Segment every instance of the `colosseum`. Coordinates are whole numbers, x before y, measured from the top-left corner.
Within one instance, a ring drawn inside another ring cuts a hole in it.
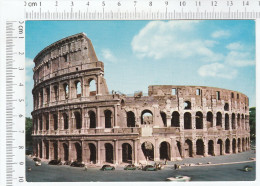
[[[250,139],[248,97],[240,92],[213,87],[197,86],[154,85],[148,86],[148,95],[146,96],[141,92],[136,92],[129,96],[113,91],[109,92],[104,75],[104,63],[98,60],[93,46],[89,38],[83,32],[62,39],[44,48],[34,59],[34,87],[32,91],[34,102],[34,109],[32,113],[33,121],[33,152],[35,156],[47,160],[60,159],[64,161],[81,161],[86,164],[90,163],[100,165],[106,163],[118,164],[127,163],[137,164],[152,161],[168,160],[173,161],[189,157],[225,155],[249,150]]]

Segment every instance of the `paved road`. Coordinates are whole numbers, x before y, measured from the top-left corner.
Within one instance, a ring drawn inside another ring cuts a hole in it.
[[[148,172],[139,170],[133,171],[124,171],[122,167],[117,167],[115,171],[100,171],[98,167],[94,168],[90,168],[86,171],[82,168],[69,167],[64,165],[60,166],[53,166],[49,165],[45,162],[43,162],[42,166],[36,167],[31,159],[28,158],[26,159],[27,167],[32,167],[32,171],[26,171],[27,182],[73,182],[96,181],[164,181],[167,177],[171,177],[174,175],[186,175],[191,177],[193,181],[251,181],[255,180],[255,174],[256,176],[255,167],[255,162],[245,163],[240,164],[218,165],[214,165],[202,167],[184,167],[180,170],[177,171],[170,165],[163,170],[152,172]],[[177,162],[180,164],[185,163],[194,163],[203,161],[208,162],[209,160],[213,163],[221,163],[221,158],[223,163],[248,160],[248,156],[249,158],[255,155],[251,152],[245,152],[239,154],[224,156],[202,158],[186,159],[181,162]],[[245,172],[241,170],[245,165],[249,165],[253,166],[253,171],[249,172]]]

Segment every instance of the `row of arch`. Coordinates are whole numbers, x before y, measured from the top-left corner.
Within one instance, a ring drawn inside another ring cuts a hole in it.
[[[224,140],[218,139],[215,145],[213,140],[208,140],[206,146],[202,139],[198,139],[193,143],[191,139],[186,139],[183,145],[180,141],[176,141],[177,149],[178,153],[174,156],[189,157],[193,157],[197,155],[201,156],[205,156],[205,154],[213,156],[217,155],[221,155],[242,152],[248,150],[250,145],[249,138],[227,138]],[[50,159],[58,159],[60,158],[64,161],[72,160],[83,161],[84,158],[82,152],[83,151],[81,143],[77,142],[72,143],[71,148],[67,142],[61,143],[60,151],[57,142],[53,142],[50,147],[49,141],[44,141],[44,143],[39,142],[36,150],[35,155],[41,158]],[[123,143],[121,146],[122,150],[121,155],[121,162],[128,163],[134,163],[134,148],[128,143]],[[159,160],[171,160],[172,154],[172,148],[174,148],[170,143],[166,141],[162,141],[159,145]],[[146,141],[141,144],[141,150],[146,160],[155,161],[155,153],[154,144],[148,141]],[[104,156],[104,161],[108,163],[115,163],[115,147],[109,142],[104,143],[104,154],[100,156]],[[87,144],[88,153],[86,154],[86,158],[87,162],[98,163],[100,158],[98,155],[98,150],[96,144],[92,143]],[[43,144],[45,149],[43,152]],[[50,155],[50,148],[52,151]],[[70,153],[74,153],[73,155]]]
[[[71,93],[71,97],[74,98],[82,97],[83,87],[80,79],[73,81],[71,88],[68,82],[64,82],[64,83],[60,85],[56,84],[51,86],[46,87],[34,93],[34,108],[36,109],[40,107],[43,107],[44,103],[49,103],[52,97],[52,101],[57,101],[62,100],[69,99]],[[97,87],[95,78],[91,78],[87,80],[87,85],[85,86],[88,93],[87,96],[91,96],[96,95]]]
[[[50,129],[50,125],[52,126],[53,130],[58,130],[59,128],[64,129],[69,129],[69,114],[65,112],[61,114],[61,122],[60,122],[62,125],[59,124],[59,120],[57,112],[49,115],[50,114],[43,114],[45,119],[44,124],[45,122],[45,130],[49,130]],[[81,129],[82,127],[82,115],[80,111],[75,111],[74,113],[73,111],[74,125],[75,125],[74,128],[77,129]],[[108,110],[106,110],[104,111],[105,121],[105,128],[112,128],[112,111]],[[89,128],[97,128],[96,115],[94,111],[90,111],[88,112],[89,118]],[[43,130],[43,119],[42,115],[39,115],[38,118],[38,122],[36,117],[34,124],[35,128],[33,128],[37,131],[38,130]],[[38,123],[39,121],[39,129],[38,126],[37,121]]]
[[[248,116],[244,117],[244,114],[239,114],[231,113],[231,129],[235,129],[239,127],[245,128],[245,118],[247,121]],[[153,113],[149,110],[142,110],[141,117],[141,124],[153,124]],[[204,117],[202,112],[198,111],[195,115],[195,129],[204,129]],[[136,118],[134,112],[130,111],[126,112],[127,120],[127,127],[136,127]],[[96,114],[93,110],[88,111],[89,123],[89,128],[97,128],[97,123]],[[184,129],[192,129],[192,116],[190,112],[185,112],[183,116],[184,118]],[[171,115],[171,127],[180,127],[180,116],[179,112],[175,111]],[[105,121],[105,128],[112,128],[112,113],[109,109],[104,111]],[[80,111],[73,112],[75,120],[75,129],[82,129],[82,117]],[[62,118],[61,116],[63,126],[60,126],[63,129],[69,129],[69,117],[68,113],[62,113]],[[205,123],[206,128],[213,127],[213,116],[212,112],[207,112],[206,117],[206,125]],[[55,113],[51,115],[51,119],[54,130],[58,130],[59,127],[58,115],[59,114]],[[216,127],[222,127],[223,120],[222,117],[223,117],[221,112],[216,112]],[[230,115],[226,113],[224,116],[224,126],[225,130],[230,130]],[[43,130],[43,119],[42,115],[39,115],[38,118],[39,121],[35,120],[36,126],[36,132],[38,129],[37,121],[39,123],[39,130]],[[167,118],[165,112],[160,112],[161,117],[165,127],[167,126]],[[49,115],[45,113],[45,129],[49,131]]]

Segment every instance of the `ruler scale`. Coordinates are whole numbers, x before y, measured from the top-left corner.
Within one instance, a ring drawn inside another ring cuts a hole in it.
[[[25,83],[24,79],[25,75],[24,60],[24,44],[25,40],[24,35],[24,21],[6,21],[6,87],[6,150],[6,185],[15,185],[14,182],[21,183],[25,181],[25,143],[24,136],[25,132],[24,125],[25,106],[24,101],[25,101],[24,94],[25,89],[24,87]]]
[[[74,0],[62,0],[54,1],[48,0],[18,1],[10,1],[6,0],[3,9],[6,17],[2,26],[5,27],[5,31],[2,35],[5,39],[5,75],[5,83],[6,104],[4,109],[5,121],[5,130],[1,131],[5,139],[6,152],[5,153],[5,167],[1,167],[5,170],[5,182],[8,186],[24,184],[25,180],[25,109],[25,53],[25,26],[24,21],[29,20],[119,20],[150,20],[193,19],[260,19],[260,0],[82,0],[78,1]]]

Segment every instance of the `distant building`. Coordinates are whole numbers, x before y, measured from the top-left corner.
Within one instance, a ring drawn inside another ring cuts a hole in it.
[[[141,91],[132,96],[128,96],[114,92],[110,95],[104,76],[104,63],[98,60],[91,42],[83,32],[60,40],[44,48],[35,58],[33,95],[34,103],[34,109],[32,113],[33,121],[33,134],[34,154],[38,157],[45,159],[59,159],[63,161],[76,160],[91,163],[102,164],[106,162],[115,164],[126,163],[142,163],[148,159],[156,161],[167,159],[172,161],[178,159],[197,156],[211,156],[242,152],[248,150],[250,146],[248,97],[240,92],[217,88],[197,86],[151,85],[148,90],[148,96],[143,96]]]

